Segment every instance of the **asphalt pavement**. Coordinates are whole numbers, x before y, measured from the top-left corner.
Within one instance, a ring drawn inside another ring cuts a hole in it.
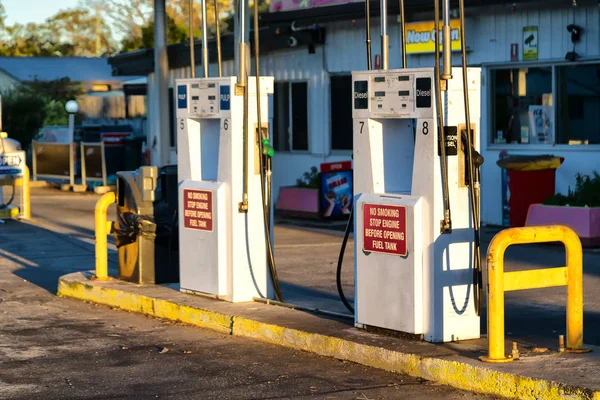
[[[93,207],[97,196],[56,193],[46,189],[34,191],[32,208],[34,225],[11,221],[0,226],[0,370],[0,399],[122,399],[126,398],[291,399],[317,398],[330,399],[433,399],[493,398],[460,391],[426,381],[237,337],[62,298],[54,296],[58,276],[74,271],[93,269]]]

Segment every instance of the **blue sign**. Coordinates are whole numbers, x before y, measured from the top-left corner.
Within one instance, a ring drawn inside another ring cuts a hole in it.
[[[179,85],[177,89],[177,93],[178,99],[177,97],[178,107],[179,109],[183,109],[187,108],[187,85]]]
[[[322,173],[320,175],[320,188],[319,192],[321,213],[323,218],[338,218],[348,216],[352,208],[353,200],[353,170],[344,170]]]
[[[221,86],[220,87],[220,109],[223,110],[230,110],[230,86],[228,85],[223,85]]]

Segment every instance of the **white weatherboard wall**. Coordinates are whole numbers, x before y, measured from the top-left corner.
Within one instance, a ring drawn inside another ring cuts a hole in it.
[[[600,149],[596,146],[573,146],[489,145],[488,140],[491,127],[488,78],[490,65],[509,64],[515,68],[526,64],[516,62],[510,63],[510,43],[518,43],[522,52],[522,26],[538,26],[539,46],[539,64],[552,60],[564,61],[565,53],[573,49],[566,26],[573,22],[586,28],[576,51],[586,59],[600,58],[600,12],[598,6],[580,6],[574,8],[542,9],[490,14],[467,19],[467,35],[468,61],[470,66],[482,66],[481,140],[483,154],[486,160],[482,172],[482,219],[484,223],[501,224],[502,216],[500,168],[495,165],[499,151],[505,149],[514,154],[554,154],[566,157],[566,161],[557,173],[557,191],[566,192],[573,183],[576,172],[590,173],[595,169],[600,170]],[[326,45],[316,47],[316,53],[310,55],[306,47],[274,52],[261,57],[261,75],[273,75],[276,81],[308,81],[308,102],[309,152],[277,152],[273,161],[273,195],[276,202],[280,186],[294,185],[302,173],[319,164],[350,159],[351,151],[331,151],[330,89],[329,76],[337,74],[349,74],[354,70],[366,70],[365,33],[363,20],[324,23],[327,31]],[[400,30],[394,15],[389,21],[389,68],[401,68]],[[151,73],[148,78],[150,135],[155,135],[158,129],[154,121],[157,105],[154,77]],[[433,54],[407,56],[408,67],[433,67]],[[381,54],[378,19],[372,18],[372,55]],[[189,67],[170,71],[170,86],[176,78],[186,78],[191,76]],[[234,61],[226,61],[223,66],[223,76],[234,74]],[[453,53],[454,66],[460,66],[460,53]],[[210,64],[210,76],[217,76],[217,65]],[[196,76],[201,77],[203,73],[200,65],[196,70]],[[171,161],[175,162],[176,158],[173,150]]]
[[[492,123],[491,106],[490,68],[498,66],[505,66],[509,68],[519,68],[537,65],[549,65],[566,62],[564,58],[567,52],[574,49],[566,26],[572,23],[582,26],[585,30],[575,50],[582,56],[581,61],[600,59],[600,10],[598,6],[589,7],[579,6],[548,10],[535,10],[506,14],[482,16],[471,23],[477,35],[470,35],[469,45],[475,50],[469,62],[483,64],[484,70],[482,93],[482,154],[485,160],[482,170],[482,222],[495,225],[502,225],[502,172],[496,163],[502,150],[517,155],[533,155],[552,154],[566,159],[556,173],[556,191],[565,194],[574,187],[577,173],[590,174],[594,171],[600,172],[600,145],[545,145],[491,144]],[[538,61],[534,63],[510,62],[510,43],[518,43],[520,53],[522,49],[522,30],[524,26],[538,26]],[[561,106],[554,101],[555,108]]]

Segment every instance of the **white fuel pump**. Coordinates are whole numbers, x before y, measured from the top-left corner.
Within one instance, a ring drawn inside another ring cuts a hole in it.
[[[355,324],[378,327],[415,334],[423,334],[426,341],[440,342],[479,338],[479,318],[474,311],[473,274],[471,269],[473,254],[473,228],[470,214],[465,141],[461,140],[459,132],[464,131],[464,110],[461,69],[452,69],[454,79],[449,81],[443,113],[447,116],[446,147],[449,195],[453,205],[451,230],[444,232],[443,178],[438,140],[438,127],[434,89],[435,75],[433,68],[354,72],[354,185],[357,196],[355,208],[355,292]],[[479,121],[480,73],[478,69],[468,69],[470,97],[475,100],[471,107],[471,125],[476,128]]]
[[[209,78],[206,3],[202,6],[202,58],[204,78],[195,78],[194,71],[193,38],[190,43],[192,79],[177,79],[178,168],[179,200],[180,285],[182,291],[206,294],[232,302],[252,301],[256,297],[271,299],[273,292],[281,298],[272,255],[272,205],[265,200],[265,159],[272,155],[268,138],[274,81],[272,77],[260,77],[257,67],[257,77],[248,77],[248,37],[246,15],[247,1],[237,0],[235,28],[239,36],[238,77],[222,77],[219,23],[217,18],[217,55],[219,78]],[[192,18],[190,14],[190,32],[193,33]]]
[[[233,302],[250,301],[255,297],[271,298],[267,261],[261,178],[259,166],[259,147],[255,139],[244,141],[243,130],[243,97],[234,95],[237,81],[235,77],[203,78],[177,80],[179,214],[180,268],[180,282],[182,290],[205,293]],[[269,122],[269,105],[273,91],[273,77],[261,77],[261,120]],[[251,133],[257,131],[255,78],[249,77],[248,82],[249,97],[248,108],[248,126]],[[243,161],[244,144],[247,146],[248,210],[241,213],[238,204],[243,195],[244,168]]]
[[[236,54],[238,65],[237,77],[222,77],[220,40],[217,36],[217,54],[219,78],[208,78],[208,55],[206,13],[206,3],[202,7],[204,79],[182,79],[177,82],[179,212],[180,268],[180,290],[207,294],[233,302],[251,301],[256,298],[271,299],[274,295],[282,301],[273,255],[273,211],[270,199],[271,165],[270,158],[273,154],[269,132],[274,82],[273,77],[260,77],[258,41],[258,7],[254,4],[255,62],[255,77],[248,77],[249,59],[249,40],[247,28],[247,0],[236,0],[235,28],[239,36],[239,50]],[[194,66],[192,52],[190,65]],[[217,18],[217,35],[219,31]]]

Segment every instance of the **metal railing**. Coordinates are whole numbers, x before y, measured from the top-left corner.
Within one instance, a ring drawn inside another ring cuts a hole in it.
[[[488,355],[479,357],[482,361],[494,363],[511,362],[513,358],[505,356],[504,293],[508,291],[567,286],[566,328],[567,336],[567,347],[564,351],[579,353],[592,351],[583,347],[583,254],[580,240],[576,232],[566,226],[556,225],[505,229],[494,237],[488,249],[488,290],[487,294],[488,342]],[[523,244],[546,243],[549,242],[562,242],[566,250],[566,266],[557,268],[549,268],[511,272],[504,272],[504,257],[506,249],[511,245]]]

